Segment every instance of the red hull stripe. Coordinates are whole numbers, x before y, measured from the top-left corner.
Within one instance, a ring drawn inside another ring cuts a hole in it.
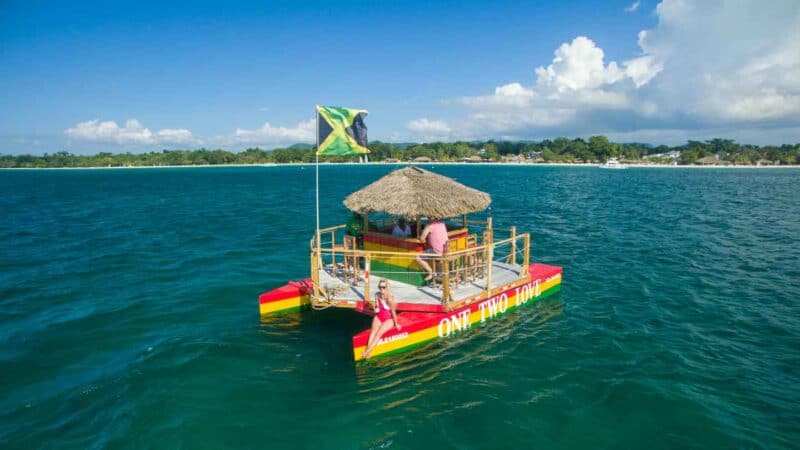
[[[297,297],[306,296],[311,292],[313,285],[311,278],[300,281],[293,281],[281,287],[262,294],[259,297],[259,303],[262,304],[284,300]]]
[[[444,311],[444,307],[440,304],[434,305],[430,304],[408,303],[398,302],[396,307],[398,311],[409,311],[430,313],[432,312],[439,313]]]

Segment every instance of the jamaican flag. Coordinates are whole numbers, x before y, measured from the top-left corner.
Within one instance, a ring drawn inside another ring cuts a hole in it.
[[[331,107],[317,106],[318,136],[318,155],[335,155],[340,156],[358,154],[365,154],[370,152],[367,146],[367,128],[363,121],[364,117],[369,113],[365,110],[358,110],[339,107]]]

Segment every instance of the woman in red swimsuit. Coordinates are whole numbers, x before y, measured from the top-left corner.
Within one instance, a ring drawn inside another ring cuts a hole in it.
[[[364,358],[369,360],[371,352],[380,340],[382,336],[394,326],[399,332],[402,328],[397,319],[396,308],[396,304],[386,279],[381,279],[378,284],[379,291],[376,295],[376,314],[373,320],[367,347],[364,353]]]

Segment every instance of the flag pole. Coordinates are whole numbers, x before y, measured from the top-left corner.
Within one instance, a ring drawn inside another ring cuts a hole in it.
[[[315,183],[316,205],[316,231],[317,253],[317,257],[321,259],[320,248],[321,250],[320,233],[320,224],[319,201],[319,117],[318,106],[315,107],[316,127],[316,131],[315,135],[316,140],[315,157]]]

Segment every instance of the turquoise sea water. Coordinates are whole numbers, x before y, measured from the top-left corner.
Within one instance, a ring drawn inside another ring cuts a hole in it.
[[[308,242],[314,227],[314,170],[294,167],[41,171],[0,171],[0,448],[297,448],[320,449],[397,448],[798,448],[800,425],[800,170],[633,169],[617,171],[570,167],[436,166],[432,169],[492,194],[495,226],[532,232],[534,260],[565,267],[561,293],[455,337],[397,356],[358,366],[351,361],[351,336],[368,326],[368,318],[343,310],[259,319],[257,294],[308,274]],[[343,197],[391,170],[389,166],[324,166],[321,170],[323,227],[345,221]]]

